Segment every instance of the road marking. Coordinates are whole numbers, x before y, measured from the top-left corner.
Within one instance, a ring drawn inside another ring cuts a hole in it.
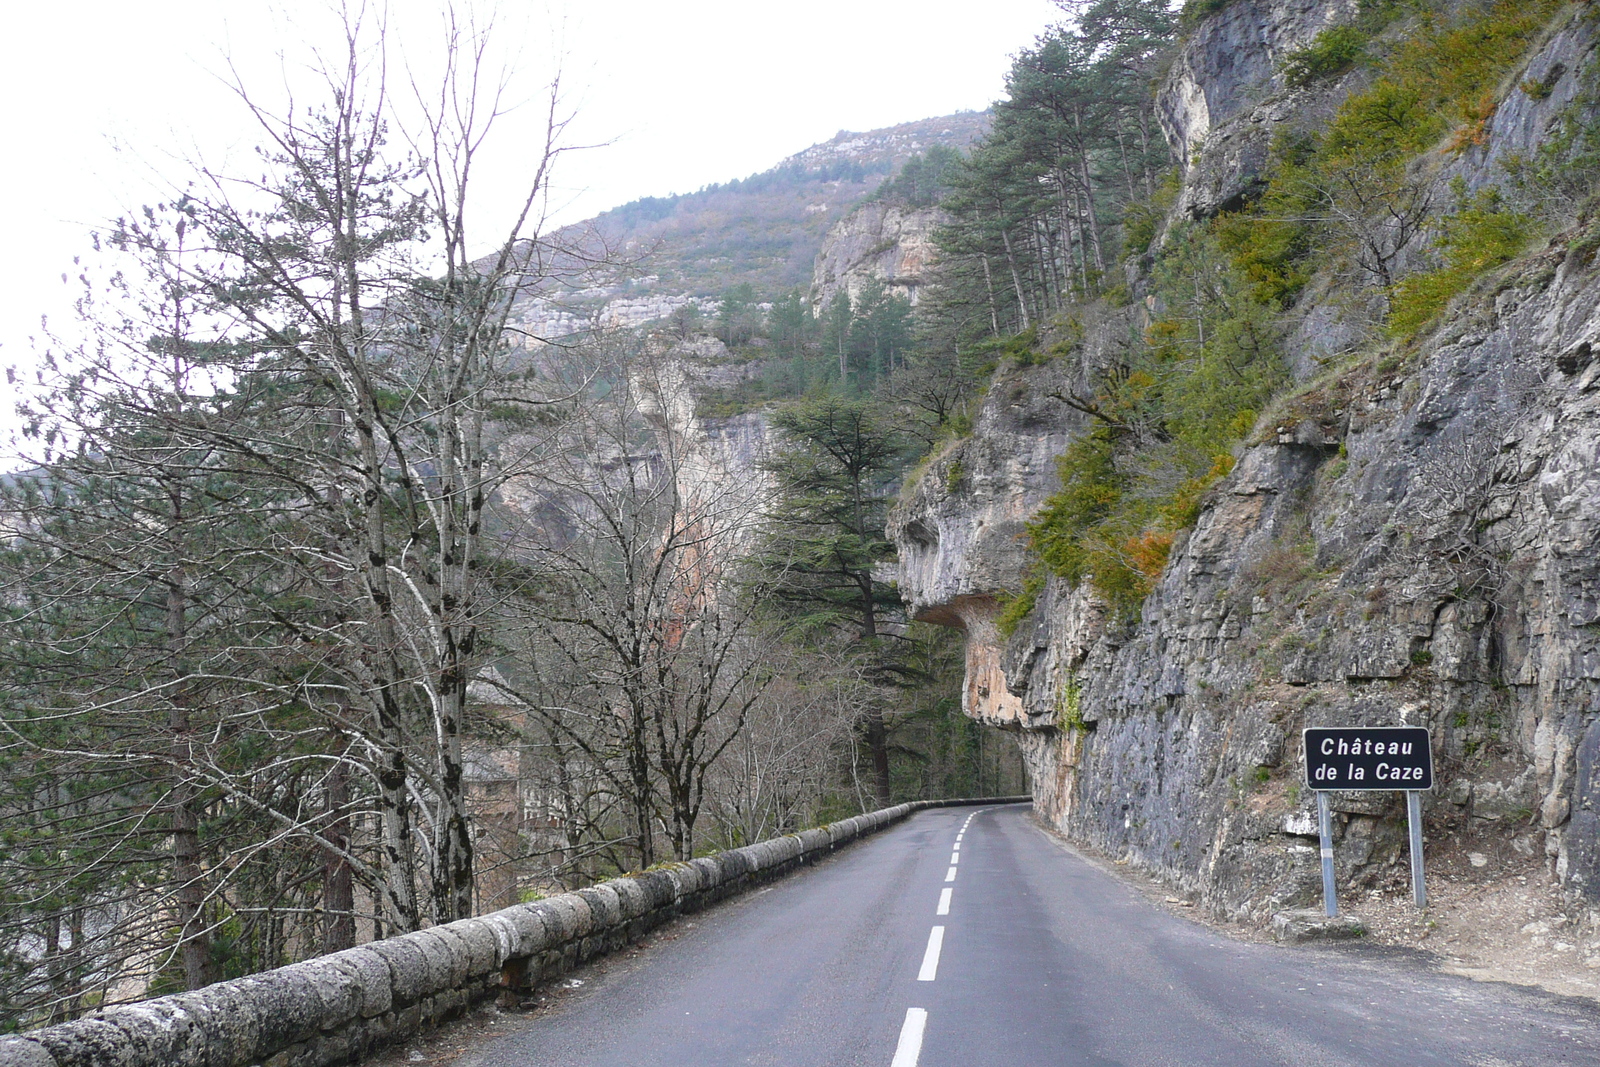
[[[953,889],[946,886],[941,892],[938,905],[936,910],[936,914],[941,916],[950,914],[949,913]]]
[[[917,980],[930,982],[935,980],[941,951],[945,926],[934,926],[931,930],[927,946]]]
[[[951,866],[948,870],[946,875],[944,881],[948,882],[952,882],[955,880],[957,869],[955,866]]]
[[[959,852],[960,848],[960,839],[958,834],[957,840],[953,846],[953,850]]]
[[[960,853],[958,852],[953,852],[950,862],[952,866],[953,866],[959,863]]]
[[[895,1053],[890,1067],[917,1067],[927,1016],[927,1010],[913,1007],[908,1009],[900,1034]]]
[[[964,832],[958,833],[955,840],[959,843],[962,839],[964,835]]]

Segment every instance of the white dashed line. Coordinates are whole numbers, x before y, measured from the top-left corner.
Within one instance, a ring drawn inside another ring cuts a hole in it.
[[[948,870],[944,880],[946,882],[953,882],[956,877],[957,869],[955,866],[951,866]]]
[[[960,848],[960,839],[958,834],[957,840],[953,847],[954,851],[959,852]]]
[[[953,889],[948,887],[942,889],[936,911],[936,914],[941,916],[950,914],[949,913]]]
[[[924,957],[917,977],[918,981],[930,982],[935,980],[942,946],[942,942],[945,928],[941,926],[934,926],[931,930]]]
[[[953,852],[950,862],[952,866],[959,864],[960,852]]]
[[[926,1010],[914,1007],[908,1009],[895,1052],[890,1067],[917,1067],[927,1016]]]

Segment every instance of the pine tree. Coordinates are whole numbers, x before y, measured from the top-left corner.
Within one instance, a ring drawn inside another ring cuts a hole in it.
[[[885,532],[889,487],[904,460],[906,444],[874,401],[824,394],[801,400],[779,411],[772,420],[782,443],[768,465],[778,485],[774,532],[767,539],[761,560],[778,614],[791,631],[807,639],[853,641],[868,670],[882,681],[893,654],[884,646],[894,640],[884,629],[885,616],[900,606],[894,588],[874,578],[874,568],[893,558],[894,549]],[[887,730],[880,705],[874,702],[862,726],[871,753],[878,801],[887,806],[890,792]]]

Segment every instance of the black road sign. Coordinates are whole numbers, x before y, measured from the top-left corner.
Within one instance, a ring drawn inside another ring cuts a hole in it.
[[[1307,781],[1312,790],[1427,790],[1433,787],[1433,774],[1429,730],[1418,727],[1388,727],[1384,728],[1308,728],[1303,731]]]

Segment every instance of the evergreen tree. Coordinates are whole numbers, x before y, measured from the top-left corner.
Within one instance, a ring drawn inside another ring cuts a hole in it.
[[[848,343],[857,380],[863,387],[882,380],[905,361],[905,354],[911,339],[910,323],[911,305],[905,297],[890,292],[875,274],[863,283],[852,318]]]
[[[850,381],[851,328],[853,324],[853,309],[851,297],[845,289],[841,288],[827,305],[821,317],[821,340],[824,353],[828,358],[836,362],[836,380],[842,387]]]
[[[885,646],[884,615],[900,606],[894,588],[874,578],[874,568],[893,558],[894,549],[885,532],[889,488],[904,461],[905,444],[884,413],[872,400],[825,394],[801,400],[779,411],[772,420],[781,444],[768,465],[779,489],[773,528],[761,556],[778,614],[794,633],[811,640],[844,639],[855,643],[869,672],[886,681],[893,655]],[[874,702],[863,725],[872,760],[879,802],[889,804],[890,787],[887,733],[881,707]]]

